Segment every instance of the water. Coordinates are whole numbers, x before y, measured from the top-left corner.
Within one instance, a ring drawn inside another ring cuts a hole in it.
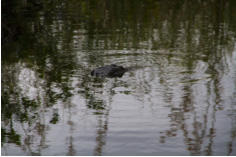
[[[236,34],[235,1],[153,1],[76,1],[42,1],[37,2],[23,1],[3,2],[2,6],[8,9],[2,15],[2,52],[1,115],[2,155],[236,155]],[[97,67],[113,63],[127,67],[138,67],[125,73],[121,78],[95,78],[90,75],[91,70]]]

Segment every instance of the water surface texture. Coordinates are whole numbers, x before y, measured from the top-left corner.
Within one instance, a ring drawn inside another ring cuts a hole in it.
[[[2,19],[1,104],[1,155],[236,155],[236,8],[236,0],[229,0],[194,1],[188,0],[169,1],[165,0],[120,0],[42,0],[38,1],[26,0],[2,0]],[[110,64],[115,64],[132,68],[120,78],[94,78],[89,73],[95,68]]]

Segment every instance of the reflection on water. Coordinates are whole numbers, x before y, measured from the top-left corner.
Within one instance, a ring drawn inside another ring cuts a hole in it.
[[[2,139],[2,155],[236,155],[236,55],[235,38],[236,32],[235,1],[201,1],[195,2],[185,1],[106,1],[102,0],[94,1],[42,1],[37,2],[25,1],[3,1],[2,6],[6,11],[2,16],[2,81],[1,85],[2,111],[1,133]],[[120,78],[97,78],[90,76],[91,69],[113,63],[127,67],[134,67]]]

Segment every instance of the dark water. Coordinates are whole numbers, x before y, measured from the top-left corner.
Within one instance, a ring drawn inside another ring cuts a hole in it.
[[[187,0],[171,1],[153,0],[143,1],[135,0],[123,1],[91,0],[87,1],[81,0],[34,1],[26,0],[10,1],[2,0],[2,40],[1,83],[1,139],[2,155],[236,155],[236,8],[236,1],[232,0],[193,1]],[[89,72],[94,68],[113,63],[127,67],[139,67],[125,73],[122,78],[108,78],[102,79],[91,77]]]

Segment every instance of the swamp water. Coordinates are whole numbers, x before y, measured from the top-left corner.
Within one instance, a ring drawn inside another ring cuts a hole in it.
[[[236,155],[236,8],[236,1],[232,0],[194,1],[185,0],[179,1],[158,1],[150,0],[146,1],[132,0],[128,1],[84,0],[32,1],[2,1],[2,40],[1,83],[1,139],[2,155]],[[89,75],[92,69],[109,64],[115,64],[127,67],[137,66],[141,68],[126,72],[121,78],[96,78]]]

